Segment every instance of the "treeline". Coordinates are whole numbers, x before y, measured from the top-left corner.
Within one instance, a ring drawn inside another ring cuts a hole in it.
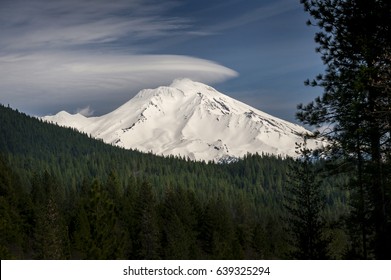
[[[48,124],[0,105],[0,147],[1,157],[0,174],[1,218],[4,222],[0,225],[2,258],[75,259],[171,259],[248,259],[252,258],[275,259],[299,258],[291,253],[296,246],[290,237],[292,230],[284,204],[286,193],[291,184],[289,172],[298,163],[293,160],[269,156],[249,155],[235,163],[218,165],[211,163],[189,161],[172,157],[165,158],[122,149],[108,145],[71,129]],[[348,212],[346,201],[349,194],[336,186],[345,182],[344,178],[331,177],[322,181],[322,192],[326,200],[321,215],[326,225],[321,232],[333,240],[327,244],[328,258],[343,258],[349,249],[350,240],[343,226],[335,224]],[[317,168],[323,169],[321,163]]]
[[[1,214],[2,218],[0,251],[2,258],[32,259],[215,259],[284,258],[286,247],[282,223],[275,219],[277,216],[265,213],[261,219],[256,219],[248,208],[246,199],[240,198],[232,205],[222,196],[212,197],[203,203],[192,190],[179,187],[166,187],[162,198],[158,200],[150,183],[133,178],[129,184],[122,191],[116,174],[111,173],[103,183],[97,180],[83,182],[76,190],[64,195],[64,190],[55,177],[46,172],[34,175],[30,193],[23,192],[19,178],[1,161]]]

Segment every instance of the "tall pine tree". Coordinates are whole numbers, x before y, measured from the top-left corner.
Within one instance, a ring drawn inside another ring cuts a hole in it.
[[[358,224],[361,229],[362,258],[371,257],[371,252],[376,259],[391,258],[391,244],[389,236],[391,235],[391,212],[390,208],[391,192],[390,172],[391,134],[391,92],[390,88],[391,74],[391,3],[387,0],[301,0],[304,8],[314,19],[307,24],[319,26],[320,30],[314,37],[319,46],[317,50],[321,55],[326,68],[325,74],[317,76],[315,80],[305,82],[310,85],[323,87],[324,91],[322,96],[305,106],[299,105],[298,119],[307,124],[317,126],[322,134],[321,127],[328,127],[327,133],[323,133],[332,144],[329,148],[333,155],[344,159],[350,163],[353,189],[355,200],[353,204],[355,216],[359,220]]]
[[[291,167],[288,186],[285,193],[285,202],[284,204],[288,214],[287,220],[291,237],[290,238],[292,248],[291,253],[293,258],[314,260],[315,259],[328,259],[328,245],[329,241],[325,234],[325,221],[322,212],[325,205],[325,196],[321,189],[321,182],[318,175],[319,172],[312,163],[311,152],[304,146],[299,148],[301,156]]]

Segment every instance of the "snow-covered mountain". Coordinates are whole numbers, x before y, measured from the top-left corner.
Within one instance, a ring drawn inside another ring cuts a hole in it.
[[[295,156],[295,142],[302,142],[301,133],[309,132],[300,126],[272,116],[225,95],[207,85],[187,79],[176,80],[168,87],[164,86],[154,89],[141,90],[135,97],[115,110],[105,115],[97,117],[85,117],[79,114],[73,115],[63,111],[53,116],[46,116],[41,119],[63,126],[73,127],[105,142],[127,148],[163,155],[178,155],[188,157],[193,160],[212,160],[217,162],[241,157],[248,153],[262,153],[286,156]],[[322,145],[321,141],[309,140],[308,145],[311,149]]]

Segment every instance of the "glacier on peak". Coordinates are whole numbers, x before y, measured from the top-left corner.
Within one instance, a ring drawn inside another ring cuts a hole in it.
[[[304,142],[300,134],[310,133],[303,127],[272,116],[228,96],[205,84],[187,79],[178,79],[173,81],[171,85],[150,89],[141,90],[137,95],[124,104],[108,114],[97,117],[85,117],[79,114],[72,115],[63,111],[53,116],[46,116],[41,119],[63,126],[73,127],[102,140],[107,143],[130,149],[135,149],[146,152],[152,152],[158,155],[171,155],[188,157],[193,160],[202,160],[219,162],[241,157],[249,153],[270,154],[296,157],[295,151],[296,143]],[[323,142],[311,139],[307,143],[309,148],[317,148],[324,145]]]

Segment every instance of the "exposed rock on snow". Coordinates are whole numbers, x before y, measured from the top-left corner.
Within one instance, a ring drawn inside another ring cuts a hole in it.
[[[41,119],[63,126],[73,127],[94,137],[99,138],[108,143],[131,149],[136,149],[161,155],[178,155],[188,157],[193,160],[231,161],[248,153],[261,153],[285,156],[296,156],[295,152],[296,142],[303,142],[300,134],[308,132],[305,128],[272,116],[225,95],[207,85],[187,79],[176,80],[168,87],[164,86],[159,88],[142,90],[132,99],[112,112],[99,117],[85,117],[80,114],[72,115],[63,111],[53,116],[46,116]],[[318,147],[324,143],[314,140],[309,140],[307,144],[310,149]]]

